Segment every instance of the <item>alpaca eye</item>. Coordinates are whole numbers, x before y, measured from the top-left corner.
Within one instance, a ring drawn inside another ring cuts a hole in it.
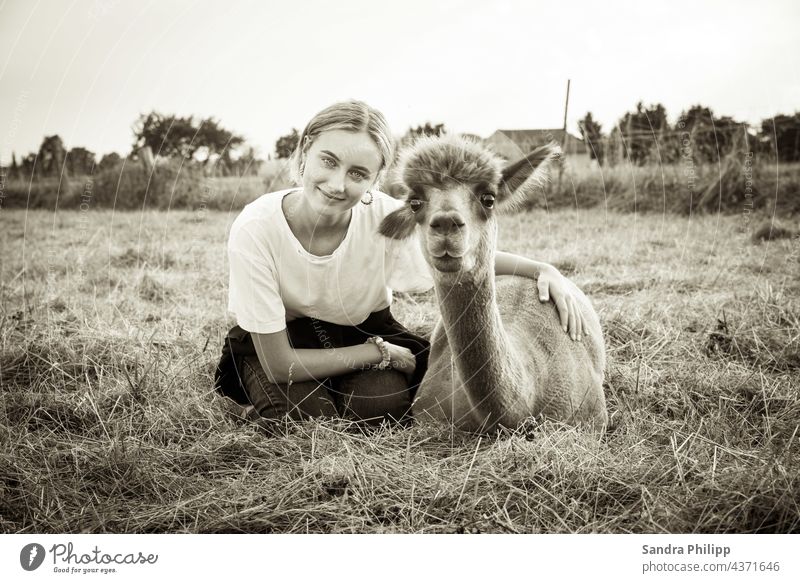
[[[416,199],[412,199],[408,201],[412,212],[416,212],[422,208],[423,204],[422,200]]]
[[[495,200],[495,195],[488,193],[484,193],[486,194],[481,195],[480,200],[481,204],[486,208],[489,209],[493,208]]]

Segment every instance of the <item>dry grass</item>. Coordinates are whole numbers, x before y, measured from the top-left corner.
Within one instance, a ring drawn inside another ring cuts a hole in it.
[[[228,418],[211,387],[212,372],[229,319],[226,313],[225,235],[235,213],[174,211],[157,213],[3,211],[0,311],[0,532],[800,532],[800,396],[800,241],[794,237],[753,244],[750,216],[685,218],[592,211],[535,212],[504,220],[500,247],[557,264],[591,295],[604,324],[610,358],[606,385],[612,424],[603,440],[549,423],[525,426],[513,432],[479,437],[436,426],[384,427],[368,433],[339,420],[287,425],[281,435],[272,438]],[[435,317],[431,294],[397,298],[395,315],[413,329],[429,332]]]

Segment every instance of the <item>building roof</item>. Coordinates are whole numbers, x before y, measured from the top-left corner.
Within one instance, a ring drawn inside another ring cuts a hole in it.
[[[583,153],[587,151],[586,146],[582,139],[562,129],[511,129],[511,130],[499,129],[487,139],[496,143],[499,137],[501,141],[505,138],[524,150],[532,146],[542,145],[553,141],[559,144],[564,143],[565,150],[570,153]],[[566,132],[566,141],[564,135]]]
[[[509,130],[501,129],[496,131],[502,133],[514,141],[542,141],[543,143],[549,140],[553,140],[560,142],[564,136],[565,130],[561,129],[513,129]],[[570,139],[582,142],[580,138],[566,131],[568,141]]]

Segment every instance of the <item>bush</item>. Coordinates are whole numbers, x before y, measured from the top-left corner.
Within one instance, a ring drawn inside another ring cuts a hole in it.
[[[169,160],[157,164],[153,172],[148,171],[138,163],[127,160],[100,172],[94,180],[92,196],[94,204],[101,207],[110,207],[120,209],[132,209],[151,208],[160,209],[189,207],[196,200],[202,198],[202,174],[199,170],[176,161]]]
[[[74,199],[75,181],[70,181],[67,177],[61,178],[45,178],[34,180],[13,180],[3,183],[0,192],[0,208],[42,208],[55,209],[57,200],[60,208],[66,207],[70,209]]]

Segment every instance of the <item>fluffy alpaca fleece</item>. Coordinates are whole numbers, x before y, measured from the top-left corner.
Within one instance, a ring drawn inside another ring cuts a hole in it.
[[[496,184],[501,180],[503,163],[501,159],[474,141],[457,135],[448,135],[441,137],[421,137],[402,153],[396,171],[403,184],[410,188],[426,186],[440,188],[452,183],[489,184]]]

